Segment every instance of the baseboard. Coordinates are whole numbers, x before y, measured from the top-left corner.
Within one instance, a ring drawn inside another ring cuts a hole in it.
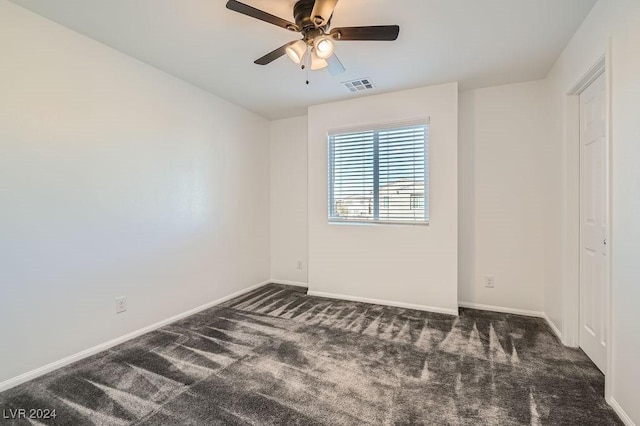
[[[294,286],[306,288],[308,288],[308,283],[299,282],[295,281],[282,280],[278,279],[271,279],[270,283],[278,284]]]
[[[457,304],[461,307],[473,309],[497,312],[510,314],[527,316],[541,318],[545,320],[553,332],[562,343],[562,336],[560,331],[550,319],[545,312],[503,307],[491,305],[478,304],[469,302],[460,302]]]
[[[543,318],[546,316],[543,312],[513,308],[501,307],[502,306],[487,305],[468,302],[459,302],[458,305],[465,308],[480,310],[496,312],[533,317]]]
[[[610,406],[611,406],[622,421],[626,426],[636,426],[634,422],[632,420],[627,414],[613,397],[611,397],[609,401],[608,401]]]
[[[308,296],[314,296],[335,299],[339,299],[358,302],[373,304],[396,307],[417,310],[443,314],[457,316],[459,312],[455,309],[450,309],[430,306],[383,300],[346,295],[312,291],[308,291]]]
[[[66,357],[2,382],[0,382],[0,392],[4,391],[29,381],[53,371],[93,355],[130,340],[202,311],[210,308],[247,293],[271,283],[270,280],[252,286],[219,299],[208,303],[132,332]]]
[[[563,344],[564,344],[561,331],[560,331],[552,320],[544,313],[543,319],[544,318],[545,319],[547,323],[554,333]]]

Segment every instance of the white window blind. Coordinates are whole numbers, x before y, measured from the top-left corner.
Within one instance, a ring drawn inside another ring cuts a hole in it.
[[[329,138],[329,222],[361,222],[427,224],[429,219],[428,186],[428,144],[429,128],[428,124],[418,124],[384,129],[331,134]]]

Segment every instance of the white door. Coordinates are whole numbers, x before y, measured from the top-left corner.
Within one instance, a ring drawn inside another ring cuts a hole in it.
[[[599,368],[605,374],[606,362],[607,329],[609,272],[608,215],[608,163],[606,129],[605,79],[603,74],[580,95],[580,200],[580,346]]]

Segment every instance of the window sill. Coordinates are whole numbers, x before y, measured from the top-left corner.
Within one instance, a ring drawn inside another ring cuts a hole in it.
[[[430,222],[426,221],[422,222],[413,222],[391,221],[368,221],[346,220],[340,220],[330,219],[328,222],[329,225],[334,225],[343,226],[347,225],[364,226],[416,226],[420,227],[429,226]]]

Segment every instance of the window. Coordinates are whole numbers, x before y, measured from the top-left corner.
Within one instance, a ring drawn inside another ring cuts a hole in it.
[[[329,222],[346,222],[424,224],[428,224],[428,146],[429,126],[423,123],[383,129],[329,134]]]

